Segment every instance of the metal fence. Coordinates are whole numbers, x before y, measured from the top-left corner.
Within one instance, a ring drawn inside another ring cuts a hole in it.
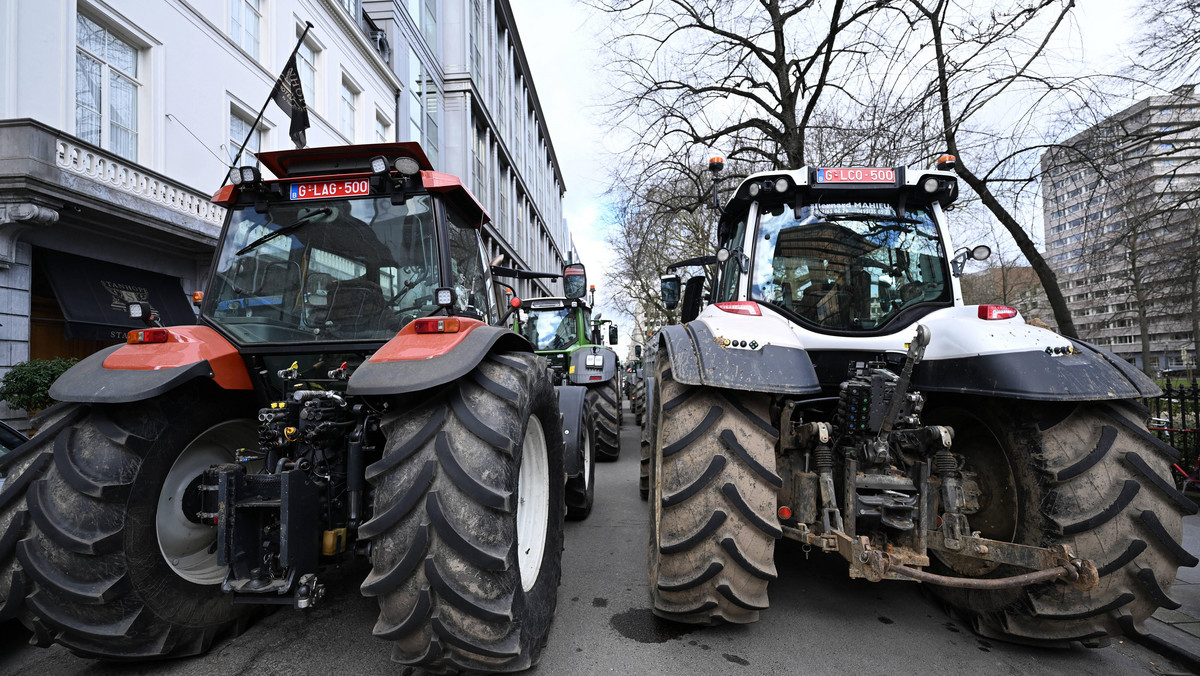
[[[1162,397],[1144,400],[1151,413],[1149,429],[1181,452],[1182,458],[1175,466],[1175,479],[1182,487],[1185,482],[1192,487],[1200,486],[1200,394],[1197,380],[1193,379],[1189,385],[1167,382],[1163,387]]]

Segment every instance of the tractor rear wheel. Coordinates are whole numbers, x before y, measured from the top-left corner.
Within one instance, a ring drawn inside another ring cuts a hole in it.
[[[190,656],[205,652],[218,635],[241,632],[250,617],[249,607],[233,605],[220,588],[225,569],[216,565],[216,526],[198,523],[183,505],[199,474],[212,463],[233,462],[236,449],[257,444],[256,422],[236,417],[254,409],[251,401],[240,393],[225,392],[206,382],[196,382],[143,402],[89,406],[79,422],[45,433],[53,445],[53,459],[42,478],[30,487],[26,500],[30,517],[30,534],[17,545],[17,558],[32,583],[24,614],[41,645],[56,641],[80,656],[124,660]]]
[[[596,457],[593,450],[592,441],[594,437],[594,423],[585,413],[580,440],[582,455],[583,470],[580,476],[568,479],[565,488],[566,520],[577,521],[584,520],[590,515],[594,502],[595,486],[594,482]]]
[[[589,387],[586,400],[596,424],[595,429],[594,450],[599,461],[612,462],[618,459],[620,450],[619,443],[619,405],[616,397],[614,379],[602,384]]]
[[[777,494],[782,482],[774,472],[777,431],[769,422],[768,399],[760,394],[684,385],[674,381],[667,357],[660,355],[660,363],[668,366],[659,373],[658,428],[651,446],[652,455],[649,482],[649,583],[655,615],[678,622],[708,624],[723,621],[735,623],[754,622],[768,605],[767,584],[777,576],[773,559],[775,540],[783,535],[776,516]]]
[[[87,409],[78,404],[61,404],[40,414],[38,423],[43,431],[41,435],[0,457],[0,547],[0,622],[18,617],[30,582],[16,556],[17,543],[28,533],[29,517],[25,497],[30,485],[41,477],[53,460],[53,438],[62,428],[75,423]]]
[[[470,373],[430,400],[385,416],[381,426],[388,439],[382,458],[367,468],[367,478],[374,486],[374,517],[359,528],[359,537],[371,540],[372,571],[362,585],[363,594],[377,597],[381,609],[373,634],[393,643],[393,660],[437,671],[518,671],[537,663],[554,614],[561,571],[565,477],[561,425],[556,396],[541,358],[523,353],[492,354]]]
[[[972,528],[989,538],[1037,546],[1068,545],[1078,557],[1092,560],[1098,568],[1100,585],[1086,593],[1064,583],[1047,583],[1016,589],[982,592],[931,586],[930,591],[972,623],[977,634],[1018,643],[1052,646],[1078,641],[1092,645],[1118,633],[1143,632],[1142,622],[1160,607],[1179,607],[1168,595],[1179,566],[1194,566],[1198,559],[1182,547],[1182,515],[1196,513],[1198,507],[1174,487],[1168,473],[1176,451],[1146,431],[1140,412],[1129,402],[1037,404],[983,400],[966,405],[960,400],[923,416],[931,424],[950,424],[955,430],[953,451],[965,457],[965,470],[975,472],[981,488],[980,511],[968,517]],[[932,558],[945,573],[976,577],[997,577],[1028,572],[935,553]]]

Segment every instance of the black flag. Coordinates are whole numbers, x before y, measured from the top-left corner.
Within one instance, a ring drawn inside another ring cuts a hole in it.
[[[289,133],[297,148],[304,148],[306,144],[305,130],[310,126],[307,109],[297,68],[295,53],[289,59],[278,79],[272,92],[271,97],[277,104],[291,119]]]

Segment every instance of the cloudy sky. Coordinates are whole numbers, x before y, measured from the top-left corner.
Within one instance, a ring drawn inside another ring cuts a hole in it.
[[[605,26],[601,18],[575,0],[510,0],[566,185],[564,212],[583,262],[587,265],[590,280],[597,285],[597,301],[607,316],[613,308],[606,308],[610,284],[602,277],[610,259],[604,239],[604,214],[605,166],[609,159],[604,143],[605,131],[597,105],[609,81],[601,65],[603,58],[597,36]],[[1117,48],[1130,37],[1138,25],[1132,9],[1136,0],[1080,0],[1074,27],[1068,39],[1070,49],[1078,54],[1081,64],[1095,68],[1120,57]],[[622,322],[622,336],[629,336],[630,320]]]

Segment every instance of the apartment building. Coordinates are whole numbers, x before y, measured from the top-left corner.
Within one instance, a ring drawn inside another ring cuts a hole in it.
[[[1193,86],[1185,86],[1163,95],[1149,97],[1082,132],[1042,156],[1046,259],[1055,270],[1081,338],[1110,350],[1149,372],[1182,365],[1196,356],[1193,320],[1200,222],[1195,207],[1200,190],[1200,105]],[[1141,335],[1144,324],[1150,340],[1150,352],[1143,360]]]
[[[257,115],[308,22],[312,24],[296,55],[309,115],[308,146],[395,141],[420,141],[437,170],[461,176],[493,216],[483,235],[491,253],[513,267],[557,270],[570,255],[571,244],[562,213],[564,184],[508,0],[0,0],[0,291],[0,372],[23,359],[86,355],[120,340],[131,325],[123,310],[128,300],[149,300],[170,324],[194,321],[190,292],[203,286],[225,212],[209,202],[239,146],[249,138],[241,164],[254,163],[254,151],[290,148],[287,116],[273,103]],[[522,295],[556,293],[555,285],[542,280],[517,287]]]

